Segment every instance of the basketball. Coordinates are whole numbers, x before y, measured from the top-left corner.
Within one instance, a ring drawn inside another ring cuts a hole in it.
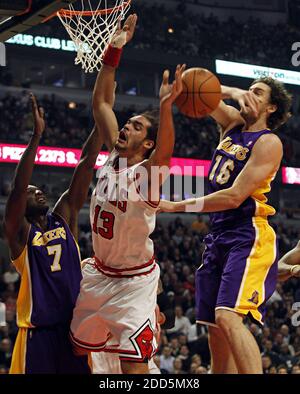
[[[202,68],[192,68],[185,70],[182,76],[183,86],[183,90],[179,97],[176,99],[175,103],[181,113],[192,118],[200,118],[208,115],[217,108],[221,99],[221,86],[219,80],[213,73],[206,69]]]

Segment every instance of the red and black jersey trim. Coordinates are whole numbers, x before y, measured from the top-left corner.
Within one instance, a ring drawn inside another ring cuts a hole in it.
[[[120,361],[127,361],[141,363],[147,362],[149,360],[154,356],[157,351],[157,345],[155,339],[155,333],[153,328],[149,319],[147,319],[145,323],[133,334],[129,338],[135,350],[115,349],[107,347],[103,350],[104,352],[115,353],[119,354]]]
[[[71,331],[69,331],[69,336],[71,341],[76,347],[81,348],[86,350],[95,351],[102,351],[105,346],[107,342],[111,337],[111,334],[108,335],[105,341],[95,344],[94,342],[93,344],[77,339]]]
[[[150,273],[156,268],[157,264],[154,256],[146,263],[142,265],[128,268],[123,268],[119,269],[107,266],[100,260],[95,256],[94,257],[94,267],[100,272],[109,277],[122,278],[129,278],[137,276],[146,275]]]

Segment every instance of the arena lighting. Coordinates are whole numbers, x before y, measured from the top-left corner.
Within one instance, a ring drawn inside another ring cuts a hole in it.
[[[38,149],[35,161],[36,164],[43,165],[61,167],[75,167],[80,158],[81,150],[69,148],[49,147],[40,146]],[[171,158],[171,174],[176,175],[207,177],[211,162],[207,160],[198,160],[186,158]],[[20,159],[27,145],[8,144],[0,143],[0,162],[9,163],[17,163]],[[100,152],[97,159],[95,168],[101,167],[105,162],[108,156],[108,152]]]
[[[241,77],[244,78],[256,79],[261,77],[268,76],[272,77],[284,83],[289,84],[296,85],[300,85],[300,72],[288,70],[273,68],[262,66],[227,61],[216,59],[216,73],[221,74]]]

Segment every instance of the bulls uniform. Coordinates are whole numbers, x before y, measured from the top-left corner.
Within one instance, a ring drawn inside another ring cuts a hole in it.
[[[78,246],[66,222],[59,216],[50,212],[47,216],[47,229],[44,233],[39,227],[31,224],[27,243],[21,254],[13,263],[21,276],[21,281],[17,304],[17,324],[19,329],[13,353],[12,362],[10,373],[90,373],[86,357],[77,357],[73,355],[71,343],[69,339],[69,329],[73,311],[79,291],[81,278],[80,255]]]
[[[211,214],[212,232],[205,239],[205,250],[202,263],[196,273],[196,299],[197,321],[215,325],[215,310],[220,309],[232,310],[244,315],[248,315],[255,321],[261,324],[263,323],[266,302],[275,290],[278,258],[275,232],[268,222],[268,216],[275,214],[274,208],[267,204],[267,199],[265,195],[271,189],[270,185],[276,174],[274,174],[262,182],[258,189],[237,208]],[[272,132],[268,129],[256,132],[242,132],[240,125],[227,133],[217,148],[213,158],[209,174],[209,194],[214,192],[231,187],[237,177],[246,165],[255,144],[259,144],[261,136]]]
[[[92,229],[93,247],[95,254],[94,259],[89,259],[83,268],[83,279],[71,326],[71,337],[76,345],[90,351],[101,351],[117,353],[122,361],[148,362],[156,351],[157,345],[154,335],[156,324],[155,314],[156,296],[159,274],[159,268],[153,256],[154,250],[153,243],[149,236],[154,231],[157,206],[147,201],[141,197],[137,180],[137,167],[142,163],[117,171],[113,168],[118,158],[118,152],[113,150],[106,163],[98,174],[98,184],[92,195],[90,213]]]
[[[93,374],[122,374],[122,371],[120,362],[119,355],[114,353],[98,352],[92,352],[91,355],[92,364],[92,368]],[[156,316],[156,324],[155,337],[158,345],[160,343],[161,329],[160,325],[164,323],[165,318],[163,318],[158,305],[157,305],[155,310]],[[153,358],[150,358],[148,365],[150,374],[161,374],[160,370],[155,363]]]

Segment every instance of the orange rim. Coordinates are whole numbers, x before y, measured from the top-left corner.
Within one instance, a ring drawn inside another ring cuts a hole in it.
[[[58,15],[71,18],[74,16],[88,16],[99,15],[110,14],[115,11],[118,11],[123,9],[131,3],[131,0],[126,0],[123,4],[116,7],[115,7],[93,11],[73,11],[65,9],[62,9],[57,12],[56,13],[57,17]]]

